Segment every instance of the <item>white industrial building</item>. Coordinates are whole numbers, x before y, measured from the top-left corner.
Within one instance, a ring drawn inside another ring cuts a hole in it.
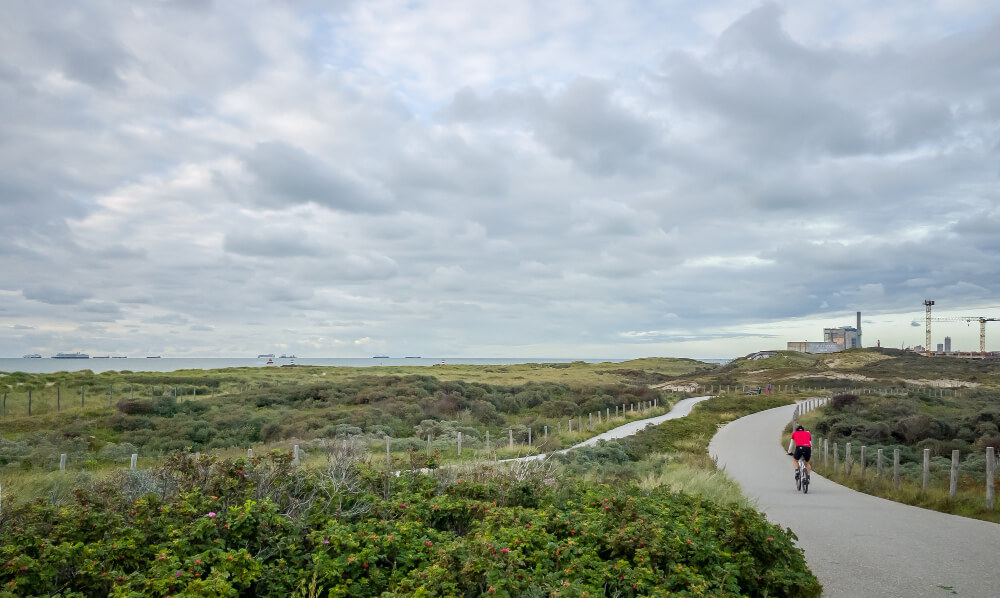
[[[824,341],[813,341],[787,342],[787,350],[808,353],[833,353],[849,349],[862,347],[861,334],[861,312],[857,312],[857,327],[844,326],[837,328],[824,328]]]

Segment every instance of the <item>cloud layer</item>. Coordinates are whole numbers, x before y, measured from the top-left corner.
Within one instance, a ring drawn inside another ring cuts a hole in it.
[[[1000,196],[1000,11],[987,1],[921,6],[901,2],[763,3],[534,2],[265,2],[253,8],[230,1],[90,2],[9,2],[0,7],[0,166],[0,260],[0,355],[69,351],[237,356],[284,350],[306,356],[394,354],[536,357],[730,356],[821,335],[821,326],[853,323],[853,311],[865,311],[870,333],[891,346],[923,343],[922,333],[909,325],[927,297],[963,316],[1000,312]]]

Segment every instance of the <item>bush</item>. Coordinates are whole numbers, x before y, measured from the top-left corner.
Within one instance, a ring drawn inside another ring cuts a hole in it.
[[[0,596],[45,595],[292,595],[314,584],[313,595],[347,596],[586,595],[633,597],[648,595],[725,595],[788,597],[819,597],[820,586],[807,567],[793,533],[770,523],[756,510],[722,506],[662,488],[644,490],[634,485],[614,486],[570,482],[552,485],[505,476],[479,477],[446,483],[432,476],[407,474],[393,481],[390,489],[361,462],[349,460],[343,468],[307,472],[290,468],[287,456],[272,454],[263,459],[216,461],[175,456],[168,467],[151,473],[120,472],[115,480],[78,489],[60,508],[44,500],[20,508],[0,523]]]
[[[832,397],[829,404],[834,410],[842,410],[857,403],[859,399],[858,395],[849,393],[844,393],[835,395]]]

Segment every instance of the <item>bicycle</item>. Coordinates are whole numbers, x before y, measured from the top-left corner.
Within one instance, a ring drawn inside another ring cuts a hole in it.
[[[810,477],[803,458],[797,459],[798,467],[795,471],[795,475],[796,489],[797,491],[801,490],[804,494],[808,492],[808,488],[810,481]],[[787,453],[791,456],[794,456],[793,453]]]

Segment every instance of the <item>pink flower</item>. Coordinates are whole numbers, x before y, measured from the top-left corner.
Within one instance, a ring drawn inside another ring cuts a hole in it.
[[[212,518],[214,518],[218,515],[214,512],[209,512],[208,514],[207,512],[207,517]]]
[[[509,551],[509,549],[507,548],[503,548],[502,551],[502,553],[508,553]]]

